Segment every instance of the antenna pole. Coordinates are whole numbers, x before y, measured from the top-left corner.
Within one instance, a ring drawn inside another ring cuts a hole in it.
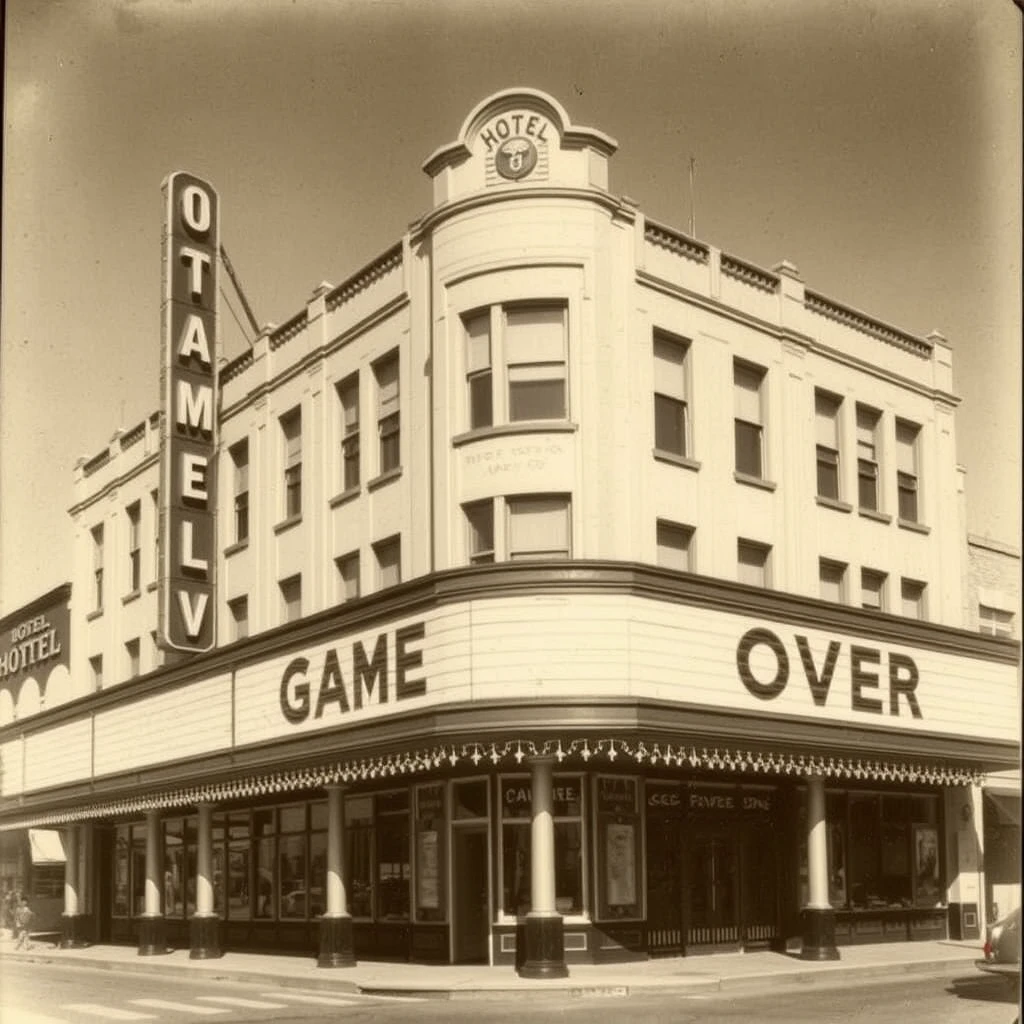
[[[691,155],[689,159],[689,179],[690,201],[689,233],[690,237],[695,237],[695,197],[694,188],[695,166],[695,157]]]

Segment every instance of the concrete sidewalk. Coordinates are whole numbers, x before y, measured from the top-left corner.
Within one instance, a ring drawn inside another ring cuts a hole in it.
[[[570,965],[568,978],[542,981],[520,978],[511,967],[412,964],[363,960],[351,968],[319,969],[313,958],[229,951],[218,960],[190,960],[188,950],[176,950],[161,956],[139,956],[135,947],[100,945],[67,951],[37,941],[29,951],[14,951],[12,940],[0,943],[2,961],[30,961],[79,967],[239,982],[340,992],[449,999],[525,997],[561,993],[568,997],[597,996],[625,996],[645,992],[740,992],[782,987],[831,987],[921,973],[973,974],[975,960],[982,956],[980,943],[948,940],[842,947],[840,961],[810,964],[789,953],[763,952],[655,959],[624,964]]]

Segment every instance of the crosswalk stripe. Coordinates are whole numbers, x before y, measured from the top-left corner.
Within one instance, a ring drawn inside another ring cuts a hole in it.
[[[236,1007],[250,1009],[283,1009],[287,1008],[285,1004],[272,1002],[267,1002],[241,998],[224,996],[197,996],[196,998],[201,1001],[220,1003]]]
[[[152,1020],[157,1019],[153,1015],[118,1009],[107,1005],[88,1003],[74,1003],[72,1004],[62,1004],[59,1008],[63,1010],[70,1010],[75,1012],[98,1016],[110,1021],[117,1020],[133,1021],[140,1020]]]
[[[198,1006],[190,1004],[151,998],[129,1000],[130,1004],[161,1010],[168,1010],[199,1015],[216,1015],[231,1012],[225,1008]]]
[[[359,1005],[356,1000],[335,997],[296,993],[280,991],[273,993],[260,993],[259,996],[310,1004],[340,1006],[346,1006]]]

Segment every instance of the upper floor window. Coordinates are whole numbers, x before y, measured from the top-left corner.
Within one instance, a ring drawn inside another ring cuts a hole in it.
[[[764,478],[763,386],[766,374],[763,369],[735,360],[734,365],[735,436],[735,467],[737,473],[758,478]]]
[[[469,414],[469,428],[474,429],[493,425],[493,398],[491,336],[491,313],[489,309],[468,316],[463,320],[466,339],[466,362]]]
[[[465,505],[464,510],[468,532],[468,546],[469,560],[471,564],[481,564],[495,562],[494,500],[490,499]]]
[[[860,508],[871,511],[879,511],[879,485],[878,430],[881,413],[859,403],[856,407],[858,476],[858,503]]]
[[[141,502],[135,502],[127,507],[126,512],[128,531],[128,585],[129,592],[133,593],[139,590],[141,585]]]
[[[821,497],[839,501],[840,493],[839,417],[841,405],[841,399],[826,392],[815,389],[816,452],[817,476],[817,494]]]
[[[901,581],[901,592],[902,614],[908,618],[924,619],[926,615],[925,601],[926,583],[910,579],[904,578]]]
[[[657,565],[682,572],[692,572],[691,557],[691,549],[694,531],[691,527],[658,519],[656,527]]]
[[[359,381],[358,374],[354,373],[339,384],[337,388],[341,410],[342,426],[341,454],[342,470],[342,490],[347,491],[360,487],[360,444],[359,421]]]
[[[738,582],[753,586],[766,587],[770,586],[770,546],[747,540],[739,540],[737,546],[738,571],[737,576]]]
[[[104,529],[103,524],[99,524],[91,530],[93,553],[93,610],[101,610],[103,605],[104,547]]]
[[[234,543],[241,543],[247,541],[249,534],[249,448],[247,439],[234,444],[229,451],[233,468],[234,507]]]
[[[159,578],[161,572],[160,553],[160,514],[159,493],[159,489],[154,489],[151,493],[154,526],[153,537],[153,555],[154,579]]]
[[[825,559],[819,559],[819,595],[821,599],[838,603],[846,602],[846,574],[847,568],[845,564]]]
[[[373,544],[373,548],[377,563],[377,585],[381,589],[401,583],[401,546],[400,537],[396,536]]]
[[[379,441],[379,474],[400,468],[400,420],[399,357],[397,351],[372,364],[377,386],[377,410]]]
[[[301,515],[302,509],[302,428],[301,407],[296,407],[280,419],[284,445],[284,478],[285,500],[285,518],[289,519]]]
[[[231,617],[232,629],[232,640],[238,640],[245,639],[249,634],[249,612],[248,597],[243,595],[229,601],[228,606]]]
[[[89,658],[89,663],[93,686],[94,690],[100,690],[103,685],[103,660],[102,655],[96,655]]]
[[[653,342],[654,368],[654,400],[655,450],[685,457],[689,455],[688,417],[686,367],[687,343],[656,331]]]
[[[126,664],[127,678],[134,678],[140,674],[140,641],[137,637],[125,643]]]
[[[1015,634],[1013,624],[1014,616],[1013,612],[988,606],[983,604],[979,604],[979,631],[989,635],[1005,637],[1011,637]]]
[[[300,618],[302,613],[302,596],[301,575],[297,574],[279,582],[279,586],[282,600],[283,622],[293,622]]]
[[[907,421],[897,419],[896,426],[898,513],[899,519],[908,522],[918,522],[919,510],[919,499],[918,440],[920,431],[919,427]]]
[[[885,598],[886,574],[870,569],[861,569],[861,606],[864,608],[885,611]]]
[[[533,559],[566,559],[571,557],[571,535],[570,502],[567,496],[518,496],[507,499],[508,527],[508,556],[510,560]]]
[[[356,599],[360,596],[360,555],[358,550],[337,558],[335,562],[338,572],[340,600],[345,601]]]

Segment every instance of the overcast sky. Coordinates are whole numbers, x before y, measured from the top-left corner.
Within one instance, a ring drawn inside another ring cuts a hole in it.
[[[0,615],[70,579],[72,475],[77,458],[97,454],[118,426],[132,427],[159,407],[161,181],[179,168],[208,178],[220,192],[223,242],[259,320],[280,323],[299,310],[319,281],[337,283],[394,242],[431,201],[423,160],[452,140],[473,105],[499,89],[526,85],[552,93],[576,123],[604,130],[621,144],[611,164],[611,191],[635,198],[644,214],[685,230],[689,221],[688,160],[696,157],[696,236],[766,268],[786,257],[798,266],[809,287],[918,335],[939,329],[953,345],[960,461],[968,467],[969,530],[1020,544],[1021,208],[1021,19],[1010,0],[506,0],[301,0],[6,0],[2,317],[0,344]],[[225,307],[221,327],[228,359],[247,344]]]

